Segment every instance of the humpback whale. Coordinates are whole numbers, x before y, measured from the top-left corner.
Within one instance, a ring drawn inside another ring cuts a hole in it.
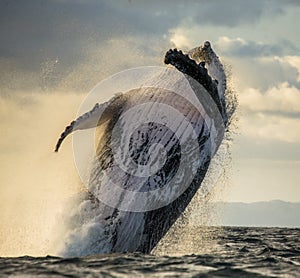
[[[93,108],[70,123],[61,135],[55,147],[57,153],[65,137],[76,131],[97,128],[101,129],[96,138],[94,165],[90,172],[86,193],[81,198],[70,222],[70,231],[66,237],[62,255],[73,256],[103,253],[137,252],[150,253],[183,212],[201,185],[209,166],[211,160],[223,140],[226,128],[229,124],[230,112],[226,103],[226,76],[222,64],[209,43],[209,41],[185,53],[176,49],[171,49],[165,53],[164,63],[170,66],[143,86],[119,93],[106,102],[95,104]],[[171,76],[172,81],[165,85]],[[181,93],[176,92],[179,87]]]

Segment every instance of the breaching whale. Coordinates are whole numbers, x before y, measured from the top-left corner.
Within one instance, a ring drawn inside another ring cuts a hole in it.
[[[211,160],[222,142],[229,119],[229,113],[226,101],[226,77],[222,64],[209,43],[205,42],[202,46],[197,47],[184,54],[181,50],[171,49],[165,53],[164,62],[176,68],[167,67],[166,71],[144,86],[120,93],[104,103],[96,103],[93,109],[74,120],[61,135],[55,148],[56,153],[66,136],[78,130],[101,128],[101,134],[97,138],[95,154],[95,165],[91,171],[86,193],[78,204],[78,208],[73,217],[70,232],[66,236],[64,249],[61,253],[65,256],[75,256],[101,253],[132,252],[150,253],[157,244],[183,212],[201,185]],[[175,79],[178,84],[167,87],[162,85],[175,71],[179,77]],[[183,85],[183,94],[177,93],[176,89]],[[173,116],[174,110],[181,116]]]

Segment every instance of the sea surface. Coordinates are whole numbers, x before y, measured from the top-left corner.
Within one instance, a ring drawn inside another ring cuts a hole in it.
[[[162,245],[150,255],[146,255],[138,253],[126,254],[109,254],[70,258],[63,258],[51,256],[41,257],[32,257],[28,256],[0,258],[0,277],[300,277],[300,228],[264,228],[242,227],[200,227],[189,228],[189,234],[185,233],[171,243],[173,235],[169,235],[169,241]],[[191,249],[194,254],[190,254]]]

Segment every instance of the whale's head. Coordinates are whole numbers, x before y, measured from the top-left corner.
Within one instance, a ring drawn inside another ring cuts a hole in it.
[[[226,85],[226,77],[224,69],[222,64],[218,57],[213,50],[210,42],[206,41],[204,44],[190,50],[186,53],[184,53],[180,50],[175,49],[171,49],[166,53],[164,63],[172,65],[180,71],[185,74],[191,77],[195,80],[199,82],[208,92],[211,96],[215,102],[224,120],[225,125],[227,122],[227,115],[225,99]]]

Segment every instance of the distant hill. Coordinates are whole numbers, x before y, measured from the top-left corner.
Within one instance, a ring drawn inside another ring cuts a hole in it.
[[[217,209],[219,217],[220,217],[221,225],[232,226],[259,226],[282,227],[300,227],[300,203],[293,203],[277,200],[266,202],[244,203],[237,202],[227,203],[217,203],[215,208]]]

